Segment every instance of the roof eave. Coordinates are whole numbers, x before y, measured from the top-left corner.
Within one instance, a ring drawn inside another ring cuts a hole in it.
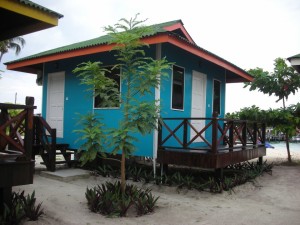
[[[225,69],[230,71],[239,76],[242,81],[239,82],[248,82],[253,80],[253,76],[248,73],[240,68],[217,56],[203,49],[199,48],[192,44],[187,43],[184,41],[173,36],[170,36],[170,40],[168,42],[189,52],[207,60]]]
[[[209,61],[237,75],[237,77],[229,80],[225,81],[229,83],[238,82],[248,82],[253,80],[253,77],[245,71],[232,64],[221,58],[196,46],[192,43],[187,42],[186,40],[180,39],[175,36],[170,35],[166,33],[161,33],[156,35],[143,38],[143,41],[149,45],[154,44],[165,43],[169,43],[193,54],[204,59]],[[50,55],[27,60],[22,61],[18,62],[7,63],[7,69],[11,70],[15,70],[24,72],[27,70],[26,67],[31,67],[38,64],[64,59],[80,56],[92,54],[109,51],[113,49],[113,44],[108,45],[103,43],[102,45],[94,46],[89,47]]]

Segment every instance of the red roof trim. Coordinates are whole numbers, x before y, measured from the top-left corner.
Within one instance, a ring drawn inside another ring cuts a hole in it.
[[[60,53],[47,56],[43,56],[38,58],[31,59],[23,61],[10,64],[7,65],[7,70],[11,70],[32,65],[37,64],[54,61],[64,59],[71,58],[79,56],[87,55],[96,53],[109,51],[112,50],[112,49],[114,45],[110,44],[111,45],[104,45],[96,46],[80,49]]]
[[[169,26],[164,27],[165,30],[169,31],[173,31],[177,29],[179,29],[183,32],[187,39],[189,41],[194,44],[195,44],[194,40],[191,37],[185,28],[182,23],[176,23],[176,24]]]
[[[210,53],[195,47],[191,43],[190,45],[185,42],[187,41],[183,41],[173,36],[171,36],[167,34],[160,34],[162,35],[151,37],[145,38],[144,41],[149,44],[165,43],[169,43],[174,45],[191,53],[207,60],[228,70],[232,72],[249,81],[253,81],[253,77],[242,70],[237,68],[234,66],[215,56],[210,54]]]
[[[199,57],[203,58],[232,72],[249,81],[253,81],[253,77],[248,74],[244,71],[213,55],[206,51],[196,47],[192,44],[189,44],[185,41],[173,36],[164,33],[162,34],[144,38],[143,41],[148,44],[169,43],[174,45]],[[34,59],[30,59],[25,61],[13,63],[7,65],[7,69],[11,70],[32,65],[37,64],[53,61],[69,58],[86,55],[109,51],[113,49],[113,44],[108,45],[103,45],[90,47],[56,54],[42,57]]]
[[[226,69],[233,72],[242,77],[250,81],[254,80],[252,79],[254,78],[242,70],[237,68],[234,66],[214,56],[207,52],[200,49],[193,47],[195,46],[189,45],[187,44],[177,38],[170,36],[168,42],[191,53],[196,55],[209,61]]]

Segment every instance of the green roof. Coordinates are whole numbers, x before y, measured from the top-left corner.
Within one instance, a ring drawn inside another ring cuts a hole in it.
[[[300,58],[300,54],[299,54],[292,56],[287,59],[289,60],[293,58]]]
[[[16,0],[22,4],[27,5],[33,8],[36,8],[42,11],[46,12],[50,14],[52,14],[59,18],[62,18],[63,16],[63,15],[49,9],[44,7],[29,0]]]
[[[5,64],[9,64],[26,60],[28,60],[45,56],[61,53],[90,47],[102,45],[109,43],[111,41],[111,37],[109,35],[105,35],[97,38],[92,39],[72,44],[60,47],[46,51],[32,55],[23,58],[8,62],[4,63]],[[170,26],[178,23],[182,23],[182,21],[180,20],[175,20],[173,21],[168,22],[152,25],[150,26],[154,28],[155,33],[154,34],[144,35],[144,37],[151,36],[159,33],[168,32],[162,28],[168,26]]]

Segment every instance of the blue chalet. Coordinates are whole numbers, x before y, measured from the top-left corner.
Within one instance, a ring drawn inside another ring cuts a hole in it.
[[[185,28],[181,20],[152,25],[156,28],[156,33],[145,37],[141,40],[150,45],[145,51],[148,56],[158,59],[166,57],[168,61],[175,63],[169,73],[169,78],[163,80],[160,87],[154,90],[149,99],[155,99],[160,101],[161,109],[162,125],[160,130],[144,136],[137,136],[139,141],[135,143],[137,148],[135,155],[158,159],[159,163],[172,164],[178,164],[211,168],[222,168],[227,165],[255,158],[261,158],[265,153],[265,148],[256,143],[264,143],[264,131],[255,124],[250,125],[243,121],[224,120],[225,108],[226,83],[243,82],[252,81],[252,76],[240,68],[220,57],[198,46],[193,40]],[[51,127],[56,128],[57,143],[68,143],[70,149],[77,149],[79,144],[74,141],[79,137],[73,132],[76,128],[77,113],[82,114],[93,111],[103,119],[107,127],[117,127],[121,116],[120,104],[114,107],[98,107],[97,103],[100,99],[93,99],[92,93],[88,94],[85,86],[79,84],[79,79],[71,72],[80,63],[90,61],[101,61],[104,65],[111,66],[117,62],[112,51],[113,44],[108,44],[108,35],[61,47],[33,55],[14,61],[6,63],[7,69],[36,74],[38,83],[43,85],[43,95],[42,116],[49,123]],[[118,80],[120,84],[120,90],[124,90],[122,86],[122,81]]]

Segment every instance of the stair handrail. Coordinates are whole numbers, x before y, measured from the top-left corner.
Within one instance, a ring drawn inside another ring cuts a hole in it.
[[[45,150],[46,150],[49,155],[49,164],[48,166],[50,171],[55,171],[55,163],[56,143],[56,129],[51,128],[50,126],[45,119],[41,116],[34,115],[35,123],[35,141],[37,145],[41,144]],[[50,136],[50,142],[48,137],[48,136]],[[48,131],[49,135],[46,135]]]

